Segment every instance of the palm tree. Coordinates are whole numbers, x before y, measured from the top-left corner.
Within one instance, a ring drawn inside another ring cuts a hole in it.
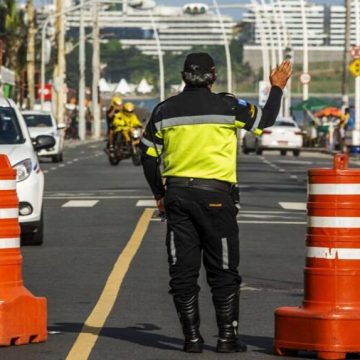
[[[23,19],[23,11],[18,9],[16,0],[3,0],[0,4],[0,37],[5,43],[5,50],[4,65],[12,69],[19,71],[24,65],[23,61],[19,61],[19,57],[18,57],[21,46],[26,42],[26,28]]]

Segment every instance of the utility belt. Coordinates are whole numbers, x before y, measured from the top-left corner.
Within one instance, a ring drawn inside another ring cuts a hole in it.
[[[167,188],[175,187],[192,188],[210,191],[224,192],[229,194],[232,198],[235,204],[239,203],[239,188],[237,184],[232,184],[227,182],[214,179],[189,178],[186,177],[166,177],[166,184]]]

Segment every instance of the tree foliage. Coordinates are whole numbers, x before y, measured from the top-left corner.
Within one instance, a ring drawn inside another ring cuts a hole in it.
[[[24,15],[22,10],[18,9],[16,0],[2,0],[0,3],[0,38],[4,41],[5,45],[4,64],[7,66],[20,72],[25,64],[26,32],[26,28],[23,21]]]
[[[108,82],[114,83],[118,82],[123,78],[132,83],[139,83],[142,78],[144,78],[158,89],[159,75],[159,62],[157,56],[142,55],[141,51],[134,47],[124,48],[118,40],[112,40],[101,44],[101,62],[104,66],[103,67],[101,76],[105,78]],[[166,51],[164,58],[165,83],[167,90],[172,85],[177,85],[181,83],[181,72],[187,52],[175,54]],[[243,64],[243,39],[237,38],[230,43],[234,84],[235,85],[251,74],[251,70],[248,64]],[[192,48],[190,52],[196,51],[199,52],[204,51],[210,53],[215,61],[218,74],[217,87],[220,91],[226,90],[226,84],[227,80],[225,51],[223,46],[200,46]],[[67,56],[67,76],[70,83],[70,87],[76,88],[78,81],[78,48]],[[90,85],[91,79],[91,58],[92,50],[90,44],[86,48],[87,54],[86,58],[87,78],[87,84]]]

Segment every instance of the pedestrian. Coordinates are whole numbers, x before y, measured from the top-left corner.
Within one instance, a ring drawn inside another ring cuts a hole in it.
[[[160,103],[153,112],[142,139],[142,160],[144,173],[154,195],[159,210],[166,213],[167,221],[167,232],[166,239],[170,277],[170,289],[181,324],[185,339],[183,351],[188,352],[202,352],[204,342],[199,330],[200,322],[198,303],[198,294],[200,289],[197,282],[202,257],[215,308],[218,331],[217,352],[246,352],[246,345],[238,339],[239,293],[241,278],[238,272],[239,258],[239,232],[236,217],[237,213],[238,189],[236,185],[237,128],[243,128],[258,135],[262,134],[262,129],[273,125],[280,109],[282,92],[292,72],[292,64],[286,60],[276,69],[272,71],[270,79],[272,86],[267,102],[263,109],[227,93],[215,94],[210,90],[217,77],[214,61],[208,53],[192,53],[187,56],[182,73],[182,77],[186,85],[183,92]],[[163,169],[161,174],[160,167],[161,157],[163,161]]]

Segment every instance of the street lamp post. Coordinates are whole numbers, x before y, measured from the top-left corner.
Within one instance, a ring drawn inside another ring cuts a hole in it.
[[[360,130],[360,76],[355,77],[355,129],[358,134],[359,134]],[[360,47],[360,0],[354,0],[355,4],[355,18],[356,38],[356,45]],[[360,139],[360,134],[359,137]]]
[[[99,139],[101,134],[101,119],[99,103],[98,88],[100,77],[100,44],[99,11],[99,0],[93,0],[93,20],[94,18],[93,27],[93,47],[92,70],[93,74],[92,91],[92,98],[93,120],[93,139]],[[84,106],[84,104],[81,105]]]
[[[227,91],[232,94],[232,74],[231,57],[229,44],[223,21],[217,1],[218,0],[213,0],[213,4],[218,18],[223,35],[223,39],[224,43],[225,51],[227,66]]]
[[[78,96],[79,120],[79,134],[80,140],[84,140],[86,132],[85,121],[85,110],[84,106],[85,102],[85,37],[84,14],[84,0],[80,0],[80,13],[79,36],[79,92]]]
[[[157,46],[157,50],[159,62],[159,72],[160,80],[159,78],[160,84],[160,100],[161,102],[165,100],[165,88],[164,69],[163,54],[162,52],[160,39],[159,35],[154,19],[152,12],[153,11],[149,9],[148,11],[151,21],[153,29],[154,37],[156,41]]]
[[[308,74],[308,34],[307,21],[305,5],[305,0],[300,0],[301,14],[302,18],[303,40],[303,72],[304,74]],[[308,82],[303,82],[303,99],[304,101],[308,99],[309,95],[308,96],[309,88]]]

